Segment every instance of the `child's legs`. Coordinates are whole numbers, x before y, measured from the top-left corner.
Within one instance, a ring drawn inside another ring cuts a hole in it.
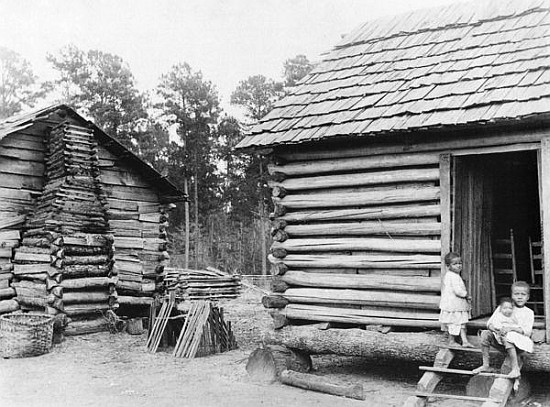
[[[462,327],[460,324],[449,324],[447,325],[449,336],[449,343],[452,344],[457,344],[457,337],[461,335],[461,331]]]
[[[466,325],[462,325],[461,328],[460,332],[460,336],[462,341],[462,345],[465,346],[471,347],[472,346],[468,340],[467,337],[467,332]]]

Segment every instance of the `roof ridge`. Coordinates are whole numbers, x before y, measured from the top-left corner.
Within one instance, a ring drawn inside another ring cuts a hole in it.
[[[449,27],[456,27],[479,24],[485,22],[496,21],[514,16],[519,16],[543,10],[550,10],[550,0],[476,0],[461,2],[444,6],[424,8],[367,21],[345,36],[333,49],[334,50],[363,43],[375,42],[380,40],[422,32],[437,31]]]

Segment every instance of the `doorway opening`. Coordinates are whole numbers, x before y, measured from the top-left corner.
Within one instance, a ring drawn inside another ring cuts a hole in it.
[[[541,281],[533,277],[533,267],[541,268],[541,251],[535,246],[541,242],[541,227],[537,155],[536,150],[518,152],[462,156],[456,156],[453,161],[453,250],[460,252],[464,262],[464,279],[472,296],[472,317],[489,315],[494,309],[500,297],[509,296],[511,285],[514,281],[521,280],[528,282],[532,288],[529,306],[540,316],[543,312],[543,294]],[[538,254],[538,259],[532,260]]]

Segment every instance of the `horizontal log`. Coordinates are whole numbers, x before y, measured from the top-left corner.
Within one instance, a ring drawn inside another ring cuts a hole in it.
[[[305,236],[342,236],[355,235],[366,236],[371,235],[410,236],[437,236],[441,234],[441,224],[437,222],[423,223],[406,223],[402,222],[398,223],[377,221],[373,222],[365,221],[367,222],[341,223],[305,224],[294,224],[288,225],[284,228],[284,232],[290,237]]]
[[[28,274],[22,273],[17,276],[21,279],[25,279],[36,280],[44,282],[46,281],[46,279],[50,276],[46,273],[40,273]]]
[[[362,384],[344,384],[332,382],[323,377],[310,374],[297,372],[289,370],[283,370],[279,377],[282,383],[299,388],[350,398],[358,400],[365,400],[366,398]]]
[[[46,297],[38,297],[31,294],[32,295],[25,295],[28,293],[18,293],[17,296],[17,302],[22,305],[26,306],[35,307],[40,307],[42,308],[47,306],[46,299]]]
[[[0,301],[0,314],[8,313],[11,312],[16,311],[20,309],[19,303],[14,299],[7,299],[9,300],[4,300]]]
[[[438,181],[439,177],[439,168],[422,168],[420,169],[390,170],[377,172],[330,175],[287,179],[281,182],[268,181],[270,188],[281,188],[285,191],[294,191],[333,188],[376,185],[383,184],[390,184],[410,182]],[[272,195],[282,197],[281,193]]]
[[[15,288],[9,287],[7,288],[0,289],[0,299],[6,299],[14,297],[16,294]]]
[[[287,299],[280,295],[265,295],[267,296],[263,296],[261,301],[264,308],[283,308],[289,304],[289,302]]]
[[[441,261],[440,256],[430,255],[392,255],[390,259],[387,255],[325,255],[321,254],[317,255],[303,255],[294,254],[284,257],[284,264],[290,268],[351,268],[374,269],[430,269],[439,270],[441,266]],[[269,255],[269,260],[273,263],[277,263],[281,261]]]
[[[353,171],[374,169],[381,168],[391,168],[409,166],[427,165],[440,163],[438,154],[394,154],[396,155],[373,156],[369,156],[354,158],[329,159],[291,163],[283,165],[278,165],[268,164],[268,173],[273,174],[277,172],[290,176],[295,176],[311,174]]]
[[[14,259],[15,262],[29,262],[46,263],[56,260],[49,254],[29,253],[17,251],[15,252]]]
[[[423,292],[440,292],[440,277],[418,277],[392,276],[381,274],[370,274],[366,275],[348,274],[330,274],[310,273],[293,270],[289,270],[283,275],[282,280],[292,286],[316,287],[321,288],[339,288],[362,289],[373,289],[402,291]]]
[[[14,264],[13,274],[18,275],[26,275],[47,273],[47,274],[51,275],[55,274],[57,270],[52,266],[48,263],[37,263],[33,264]]]
[[[106,311],[110,309],[110,307],[108,304],[100,303],[81,303],[77,304],[66,305],[64,308],[65,313],[69,316],[73,316],[91,314],[101,314]]]
[[[437,328],[441,325],[438,321],[439,313],[433,310],[401,308],[389,307],[363,306],[359,309],[305,304],[289,304],[282,311],[283,315],[288,319],[294,319],[321,322],[330,322],[365,325],[409,326],[410,327],[430,327]],[[382,322],[379,318],[384,318],[388,320]]]
[[[311,354],[332,354],[361,357],[379,363],[385,360],[400,360],[412,362],[419,364],[433,364],[434,357],[446,341],[445,334],[438,330],[423,332],[390,332],[385,334],[375,331],[360,329],[336,329],[320,330],[311,325],[294,326],[290,325],[276,331],[266,331],[262,340],[267,344],[282,345]],[[533,353],[525,355],[523,369],[527,371],[539,371],[550,372],[550,344],[537,344]],[[480,354],[465,351],[456,365],[471,368],[479,366],[481,362]],[[479,347],[479,339],[472,335],[468,341]],[[504,356],[495,353],[495,363],[501,364]]]
[[[102,302],[107,303],[109,300],[110,296],[109,292],[105,291],[83,291],[69,292],[65,291],[63,294],[63,300],[64,304],[98,303]],[[65,309],[68,307],[65,305]]]
[[[377,251],[382,252],[386,251],[393,252],[420,253],[441,253],[441,244],[439,240],[431,240],[429,239],[423,240],[380,238],[370,238],[336,237],[334,238],[315,238],[289,239],[283,242],[274,242],[271,247],[272,250],[279,249],[284,249],[288,253],[303,253],[318,252],[341,251]]]
[[[282,295],[292,303],[323,304],[369,305],[377,306],[402,307],[437,310],[439,306],[440,297],[437,295],[421,294],[406,292],[377,291],[369,290],[334,289],[319,288],[289,288]]]
[[[12,283],[12,286],[16,288],[22,288],[34,290],[41,293],[46,294],[46,284],[41,282],[23,280],[16,282]]]
[[[13,252],[12,248],[6,248],[0,247],[0,258],[7,259],[11,259]]]
[[[118,295],[118,303],[121,305],[132,305],[145,306],[149,306],[153,303],[153,298],[151,297],[144,297],[124,296],[120,295],[119,297]]]
[[[86,264],[82,265],[78,265],[68,265],[63,268],[64,277],[69,279],[81,277],[103,277],[108,275],[111,271],[111,267],[109,264],[105,265],[88,265]]]
[[[66,236],[63,237],[64,244],[68,245],[81,246],[103,247],[103,246],[107,245],[113,241],[113,239],[111,236],[99,234],[76,234],[78,235]]]
[[[436,204],[415,204],[413,205],[396,205],[381,207],[371,207],[365,208],[343,209],[317,210],[289,212],[282,215],[276,220],[291,223],[297,222],[318,221],[363,220],[394,219],[402,219],[424,217],[435,217],[440,215],[440,206]]]
[[[106,287],[110,284],[116,284],[116,279],[108,277],[87,277],[89,278],[84,278],[66,279],[61,282],[61,286],[68,289],[85,289],[91,288]]]
[[[361,205],[370,206],[400,203],[429,201],[438,200],[440,195],[439,187],[423,187],[421,188],[411,188],[393,189],[359,192],[337,193],[329,193],[303,194],[289,195],[281,199],[273,198],[274,202],[291,209],[302,209],[327,207],[342,207],[357,206]]]
[[[4,241],[12,240],[16,240],[20,239],[21,235],[19,230],[3,230],[5,231],[0,230],[0,244]]]
[[[105,318],[102,317],[94,319],[88,319],[76,321],[71,321],[64,331],[64,335],[71,336],[107,331],[109,330],[109,321]]]
[[[151,293],[155,291],[156,287],[155,283],[145,283],[126,281],[119,279],[116,285],[117,289],[119,288],[125,290],[146,293]]]
[[[107,255],[94,255],[92,256],[66,256],[64,260],[64,265],[95,265],[108,263],[110,261],[110,257]]]

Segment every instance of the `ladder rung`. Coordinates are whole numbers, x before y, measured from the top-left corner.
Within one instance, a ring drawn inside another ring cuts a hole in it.
[[[512,259],[512,254],[497,253],[493,255],[493,258],[498,259]]]
[[[496,274],[513,274],[513,269],[495,269],[494,272]]]
[[[420,366],[418,370],[443,373],[456,374],[474,376],[484,376],[504,378],[508,378],[508,376],[504,374],[497,373],[485,372],[475,373],[470,370],[452,369],[439,367],[425,366]]]
[[[460,400],[477,401],[481,402],[490,401],[497,403],[501,402],[500,401],[490,398],[479,397],[469,396],[456,395],[436,393],[421,392],[417,392],[414,394],[418,397],[428,397],[443,398]]]

